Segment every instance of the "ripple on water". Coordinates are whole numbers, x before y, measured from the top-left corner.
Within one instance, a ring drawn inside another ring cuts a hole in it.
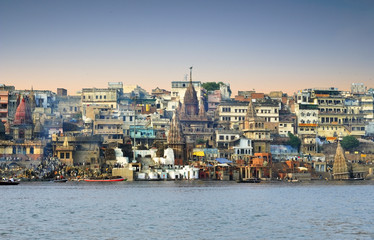
[[[7,188],[0,197],[1,209],[0,228],[0,239],[7,239],[159,239],[163,238],[170,239],[255,239],[348,239],[374,239],[374,231],[370,226],[372,219],[371,212],[374,206],[373,201],[366,201],[374,198],[373,184],[351,185],[332,185],[310,184],[306,185],[258,184],[239,184],[226,182],[179,181],[181,182],[160,182],[146,183],[129,182],[111,185],[70,183],[63,185],[40,183],[27,183],[19,185],[11,191]]]

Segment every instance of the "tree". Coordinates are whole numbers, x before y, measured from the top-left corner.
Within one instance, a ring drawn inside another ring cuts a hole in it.
[[[359,141],[353,136],[348,135],[348,136],[343,137],[343,138],[341,142],[341,146],[346,150],[351,150],[359,146]]]
[[[207,83],[203,83],[202,86],[202,87],[208,91],[210,91],[219,90],[220,88],[220,84],[223,84],[220,82],[221,83],[211,82],[205,82]]]
[[[75,124],[67,122],[63,122],[63,130],[64,132],[71,131],[78,131],[81,129]]]
[[[293,135],[293,134],[289,132],[288,134],[289,140],[287,143],[289,145],[299,150],[301,145],[301,140],[297,137]]]

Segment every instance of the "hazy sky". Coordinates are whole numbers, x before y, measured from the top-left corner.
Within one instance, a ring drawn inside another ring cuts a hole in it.
[[[18,89],[49,89],[55,91],[59,87],[67,88],[70,95],[85,87],[107,87],[107,82],[122,82],[126,84],[137,84],[148,90],[158,87],[171,90],[171,81],[181,81],[189,71],[189,67],[193,65],[193,80],[204,82],[219,81],[230,83],[233,91],[254,89],[259,92],[281,90],[291,93],[300,89],[335,86],[348,91],[352,82],[363,82],[369,87],[374,87],[374,1],[345,0],[327,1],[247,0],[243,1],[227,0],[188,0],[183,1],[173,0],[94,1],[70,0],[58,1],[0,0],[0,83],[14,86]]]

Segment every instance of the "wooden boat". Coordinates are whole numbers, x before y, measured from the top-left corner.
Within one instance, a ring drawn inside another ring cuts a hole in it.
[[[293,183],[297,182],[301,182],[297,179],[289,179],[288,182],[295,182]]]
[[[240,183],[260,183],[261,181],[260,179],[256,178],[246,178],[248,179],[243,179],[236,182]]]
[[[105,179],[85,179],[82,181],[89,182],[114,182],[125,181],[128,179],[120,178],[111,178],[113,179],[109,178],[107,179],[103,178]]]
[[[19,182],[5,181],[0,181],[0,185],[18,185],[19,183]]]
[[[54,180],[53,181],[53,182],[58,183],[63,183],[68,181],[68,179],[56,179]]]

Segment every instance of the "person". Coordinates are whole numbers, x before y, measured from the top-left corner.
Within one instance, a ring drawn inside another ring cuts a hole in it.
[[[10,182],[14,182],[14,180],[12,176],[9,180]]]

